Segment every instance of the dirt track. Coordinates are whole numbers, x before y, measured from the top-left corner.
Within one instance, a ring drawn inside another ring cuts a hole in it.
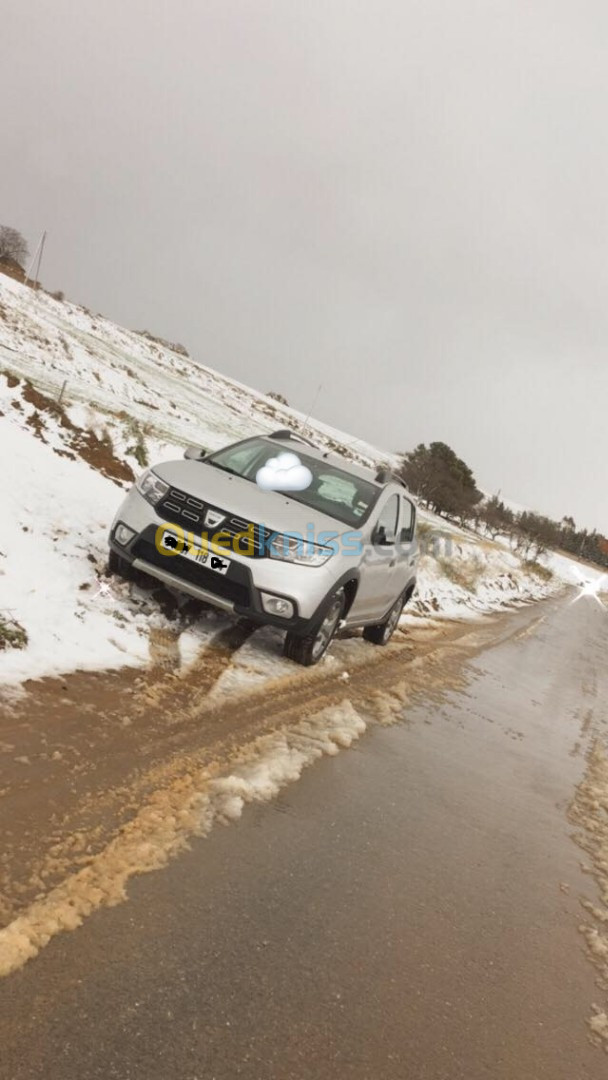
[[[19,851],[17,826],[10,852],[14,873],[31,868],[36,839],[50,871],[40,882],[41,899],[25,907],[25,894],[10,897],[24,912],[0,933],[1,1074],[16,1080],[223,1078],[424,1078],[438,1080],[601,1080],[608,1048],[606,822],[608,803],[606,612],[593,598],[560,597],[481,624],[419,628],[381,653],[352,638],[335,644],[333,664],[292,673],[241,697],[218,696],[212,685],[231,662],[235,642],[218,642],[181,678],[166,670],[87,677],[36,686],[11,729],[29,740],[46,715],[46,756],[31,761],[42,783],[53,746],[76,746],[78,712],[71,715],[71,737],[60,743],[69,697],[77,689],[93,709],[103,687],[104,711],[90,729],[85,769],[30,789],[31,847]],[[54,823],[58,846],[49,853],[48,798],[62,798],[65,818]],[[77,851],[63,843],[70,821],[89,816]],[[116,787],[104,793],[94,764],[102,775],[117,776]],[[16,788],[2,802],[23,813]],[[336,754],[338,747],[356,745],[359,752]]]
[[[135,816],[147,799],[198,769],[218,770],[254,739],[281,729],[293,719],[310,716],[347,698],[361,712],[377,720],[390,719],[417,690],[443,689],[458,678],[458,662],[492,640],[511,634],[522,615],[487,619],[482,623],[439,623],[403,633],[385,650],[362,646],[360,642],[335,642],[334,653],[345,664],[298,669],[247,694],[213,695],[213,688],[253,629],[243,622],[222,633],[183,674],[171,668],[174,656],[170,641],[156,641],[151,668],[95,673],[76,673],[27,685],[27,696],[15,704],[4,704],[0,720],[0,786],[3,823],[3,842],[0,926],[10,922],[25,906],[91,860]],[[350,676],[346,684],[339,675],[347,666]]]

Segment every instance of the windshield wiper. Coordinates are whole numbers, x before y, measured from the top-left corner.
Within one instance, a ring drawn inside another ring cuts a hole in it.
[[[250,478],[226,465],[219,464],[211,460],[204,462],[211,465],[216,468],[220,470],[236,476],[242,479],[250,480]]]

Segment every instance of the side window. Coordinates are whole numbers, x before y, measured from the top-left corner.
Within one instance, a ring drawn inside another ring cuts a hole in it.
[[[383,529],[386,537],[386,542],[391,543],[396,542],[399,507],[399,496],[396,494],[390,497],[379,515],[377,526],[378,531]]]
[[[415,522],[415,510],[413,505],[407,498],[401,498],[401,526],[399,536],[400,542],[405,542],[413,539]]]

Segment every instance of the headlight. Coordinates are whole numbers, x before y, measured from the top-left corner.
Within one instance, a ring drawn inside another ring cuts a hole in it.
[[[276,559],[307,566],[322,566],[333,554],[332,548],[314,544],[297,537],[279,534],[275,534],[268,544],[267,551],[270,557]]]
[[[155,506],[169,490],[169,485],[162,480],[151,470],[147,470],[137,481],[136,485],[137,489],[145,499]]]

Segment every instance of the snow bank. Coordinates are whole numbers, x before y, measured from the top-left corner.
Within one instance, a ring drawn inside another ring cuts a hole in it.
[[[107,533],[124,485],[111,480],[66,447],[66,433],[55,415],[36,407],[24,397],[24,383],[9,387],[6,377],[0,377],[0,404],[3,457],[10,465],[11,481],[4,486],[4,516],[0,549],[0,620],[15,620],[27,633],[27,647],[0,650],[0,677],[5,684],[49,674],[59,674],[75,668],[87,670],[148,662],[150,630],[169,625],[157,606],[143,591],[131,590],[126,583],[106,579]],[[113,424],[115,442],[126,441]],[[68,429],[69,436],[78,438],[78,429]]]

